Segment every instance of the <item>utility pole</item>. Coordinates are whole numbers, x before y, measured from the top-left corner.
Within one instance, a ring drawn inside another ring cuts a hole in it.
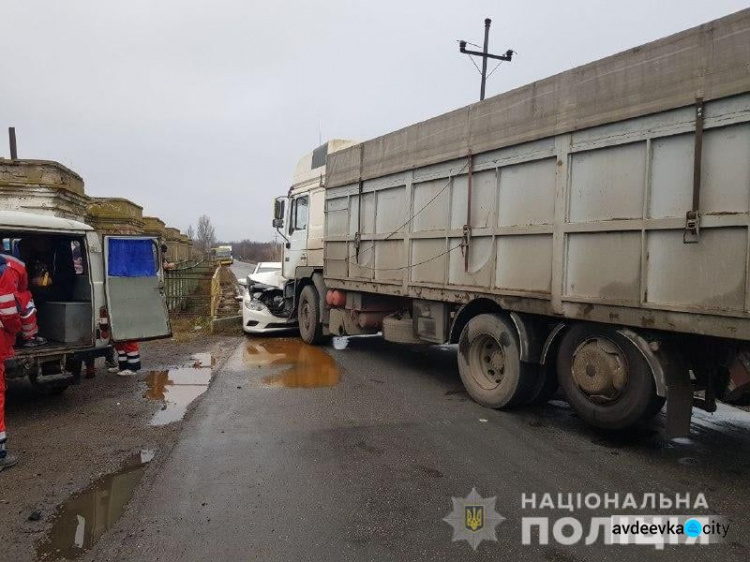
[[[17,160],[18,156],[17,155],[17,151],[16,134],[15,127],[9,127],[8,131],[9,135],[10,156],[11,160]]]
[[[471,56],[478,56],[482,57],[481,81],[480,101],[485,99],[485,95],[487,75],[487,60],[491,59],[510,62],[515,51],[508,49],[504,55],[496,55],[488,53],[489,39],[489,34],[491,22],[491,18],[486,18],[485,23],[484,42],[483,51],[472,51],[466,49],[467,42],[463,40],[459,42],[460,52]]]

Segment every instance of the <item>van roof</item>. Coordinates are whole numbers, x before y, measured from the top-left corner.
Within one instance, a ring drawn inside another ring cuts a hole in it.
[[[0,211],[0,229],[37,230],[56,231],[75,232],[92,231],[92,227],[81,222],[59,217],[19,211]]]

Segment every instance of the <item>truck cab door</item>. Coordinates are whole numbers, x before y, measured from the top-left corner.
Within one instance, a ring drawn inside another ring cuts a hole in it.
[[[284,253],[284,261],[282,265],[283,276],[289,279],[295,279],[297,267],[306,266],[308,261],[308,250],[307,246],[308,238],[309,194],[302,194],[291,199],[289,207],[288,234],[289,246]]]
[[[161,265],[161,257],[157,240],[150,237],[104,236],[105,291],[113,341],[125,341],[154,339],[171,337],[171,330],[166,303]]]

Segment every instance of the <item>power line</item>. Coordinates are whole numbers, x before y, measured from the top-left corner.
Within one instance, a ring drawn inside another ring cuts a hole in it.
[[[377,268],[364,265],[348,260],[349,264],[365,269],[376,271],[398,271],[410,269],[414,267],[428,263],[446,255],[457,249],[462,248],[464,244],[459,244],[433,257],[423,261],[413,264],[396,268]],[[374,248],[374,242],[372,246]]]
[[[381,240],[372,240],[372,245],[364,249],[358,256],[363,255],[366,251],[374,249],[375,243],[388,240],[400,231],[412,221],[423,211],[435,201],[452,183],[455,175],[461,174],[469,165],[469,160],[459,170],[448,179],[443,187],[428,201],[417,211],[412,215],[400,226],[394,230],[383,239]],[[361,197],[358,201],[358,205],[362,205]]]

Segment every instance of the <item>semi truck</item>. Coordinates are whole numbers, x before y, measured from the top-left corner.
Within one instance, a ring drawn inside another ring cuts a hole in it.
[[[231,245],[222,245],[210,249],[212,258],[221,265],[232,265],[234,262],[233,253],[233,249]]]
[[[750,65],[750,10],[743,11],[565,72],[365,142],[331,141],[302,158],[289,193],[275,200],[273,225],[284,238],[284,309],[276,314],[297,319],[302,340],[316,345],[329,336],[381,332],[385,340],[409,344],[457,344],[458,371],[467,392],[478,403],[495,409],[545,402],[561,387],[572,408],[586,423],[608,430],[623,430],[655,415],[666,405],[666,432],[672,436],[688,434],[692,407],[715,411],[717,401],[745,401],[750,391]]]

